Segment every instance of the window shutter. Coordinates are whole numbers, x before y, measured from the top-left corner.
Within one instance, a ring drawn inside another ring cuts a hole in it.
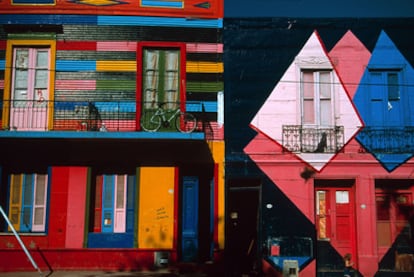
[[[20,231],[23,232],[31,232],[32,228],[32,220],[33,198],[33,185],[34,179],[32,174],[24,174],[22,175],[23,179],[23,183],[22,181],[23,186],[22,205],[22,215],[20,225]]]
[[[114,228],[114,232],[118,233],[125,232],[126,226],[126,186],[127,180],[126,175],[119,175],[115,176],[116,180],[116,184],[115,191],[116,195],[115,200],[115,211]]]
[[[16,231],[20,231],[21,204],[22,190],[22,177],[24,177],[20,174],[12,174],[10,180],[10,197],[9,214],[9,218],[13,226]]]
[[[47,175],[43,174],[34,174],[34,193],[33,214],[32,227],[32,231],[39,232],[45,232],[46,214],[47,190],[47,184],[48,180]]]
[[[103,215],[102,220],[102,232],[109,233],[113,232],[113,222],[114,206],[113,208],[114,195],[113,190],[114,192],[114,176],[106,175],[104,175],[103,180],[103,194],[102,211]]]

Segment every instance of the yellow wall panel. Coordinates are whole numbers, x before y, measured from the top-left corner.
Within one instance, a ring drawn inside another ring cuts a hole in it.
[[[138,247],[141,249],[172,249],[174,238],[174,209],[175,167],[141,167],[139,175],[139,194]]]
[[[186,66],[186,72],[189,73],[223,73],[223,63],[219,62],[201,62],[187,61]]]
[[[225,187],[224,182],[225,176],[224,168],[225,146],[224,141],[209,141],[208,144],[213,156],[214,161],[218,166],[217,178],[218,182],[217,189],[218,187],[218,209],[217,213],[218,219],[218,243],[219,249],[224,249],[225,241]]]
[[[127,72],[135,72],[136,70],[136,61],[120,61],[115,60],[111,61],[96,61],[96,70],[99,71],[108,71]]]

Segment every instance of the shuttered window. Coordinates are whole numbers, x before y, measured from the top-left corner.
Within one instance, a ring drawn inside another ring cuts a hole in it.
[[[93,232],[98,233],[121,233],[128,232],[133,230],[134,202],[134,177],[125,175],[98,175],[96,179],[94,215],[94,221]]]
[[[19,232],[45,232],[46,224],[47,193],[48,183],[48,176],[45,174],[12,174],[9,179],[10,180],[9,187],[9,211],[8,216],[14,228]]]

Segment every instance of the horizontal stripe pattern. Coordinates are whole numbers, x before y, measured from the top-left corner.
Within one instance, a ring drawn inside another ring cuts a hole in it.
[[[201,28],[223,28],[223,19],[210,19],[188,18],[155,17],[143,16],[108,16],[100,15],[96,16],[92,15],[81,15],[37,14],[11,14],[13,15],[4,14],[0,16],[0,24],[84,24],[116,26],[141,26],[178,27]]]

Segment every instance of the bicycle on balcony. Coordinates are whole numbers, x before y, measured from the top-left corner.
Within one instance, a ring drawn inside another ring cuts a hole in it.
[[[155,132],[159,130],[161,126],[165,128],[175,127],[176,130],[183,133],[190,133],[194,131],[197,125],[195,116],[189,113],[181,111],[180,108],[169,110],[164,109],[165,102],[158,102],[158,108],[154,110],[144,110],[143,115],[142,113],[140,124],[143,130],[150,132]]]

